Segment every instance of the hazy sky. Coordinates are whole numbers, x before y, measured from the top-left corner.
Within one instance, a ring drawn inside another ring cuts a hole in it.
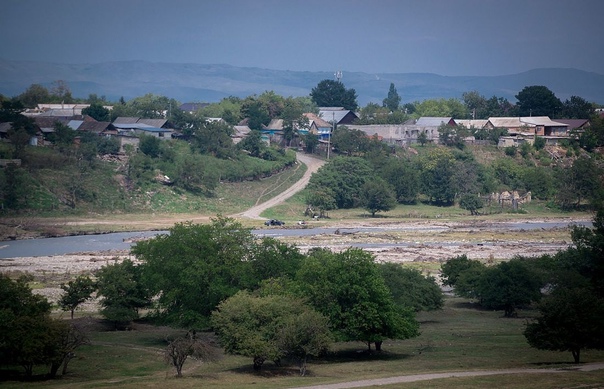
[[[575,68],[604,74],[604,0],[265,0],[0,0],[0,58],[15,60],[37,60],[64,63],[93,63],[127,60],[230,65],[296,71],[333,71],[379,73],[425,72],[446,75],[499,75],[516,73],[536,68],[553,67]]]

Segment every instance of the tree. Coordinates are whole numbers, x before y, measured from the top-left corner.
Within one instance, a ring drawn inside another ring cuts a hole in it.
[[[368,149],[369,137],[368,139],[367,134],[360,130],[356,129],[350,129],[345,126],[338,126],[333,133],[331,140],[333,149],[339,153],[351,156],[358,156],[367,151]]]
[[[309,133],[303,137],[304,147],[305,152],[313,154],[317,148],[319,144],[319,139],[317,135],[315,134]]]
[[[594,105],[582,98],[577,96],[571,96],[569,100],[567,99],[563,104],[563,111],[561,117],[573,119],[584,119],[591,118],[595,112]]]
[[[303,352],[316,355],[327,347],[329,330],[325,321],[321,322],[312,309],[303,304],[301,300],[286,296],[272,295],[257,297],[251,295],[245,291],[240,291],[233,296],[220,303],[216,310],[212,312],[212,326],[220,339],[221,344],[227,353],[245,356],[253,358],[253,368],[259,371],[266,360],[278,361],[287,354],[299,354]],[[306,332],[309,324],[296,319],[296,317],[308,317],[313,315],[315,333]]]
[[[139,150],[144,154],[152,158],[157,158],[160,153],[160,144],[161,140],[155,136],[149,135],[141,135],[139,142]]]
[[[473,298],[478,297],[479,293],[478,289],[480,279],[486,268],[480,261],[468,259],[465,254],[451,259],[441,265],[441,276],[443,280],[443,284],[454,288],[455,294],[464,297]]]
[[[50,94],[47,88],[39,84],[31,84],[22,94],[18,96],[18,100],[22,102],[25,107],[30,108],[36,108],[39,103],[45,103],[50,101]]]
[[[557,200],[561,207],[566,209],[574,207],[579,207],[584,200],[588,200],[593,203],[597,203],[598,199],[601,198],[603,189],[601,181],[602,169],[597,166],[592,158],[582,157],[574,161],[573,165],[569,168],[561,170],[559,174],[559,184]]]
[[[232,296],[241,289],[253,290],[259,286],[263,277],[278,277],[292,275],[301,256],[295,248],[267,239],[256,239],[249,228],[245,228],[232,219],[220,217],[212,220],[212,223],[200,225],[188,223],[174,225],[166,235],[159,235],[150,240],[139,242],[132,248],[132,252],[143,262],[141,266],[146,285],[150,287],[153,294],[159,296],[156,301],[159,315],[168,322],[183,326],[207,327],[210,315],[220,302]]]
[[[54,132],[49,135],[49,140],[55,144],[61,151],[72,147],[76,136],[76,132],[70,127],[58,121],[54,123]]]
[[[329,319],[330,326],[338,340],[357,341],[365,342],[371,351],[371,343],[376,343],[376,349],[380,351],[382,341],[387,338],[394,339],[406,339],[418,335],[418,324],[411,309],[406,310],[396,306],[388,288],[372,255],[360,249],[350,248],[342,252],[334,253],[325,249],[316,249],[310,252],[298,272],[295,280],[298,292],[312,304],[315,308]]]
[[[371,213],[373,218],[377,212],[388,211],[396,207],[396,199],[394,191],[388,183],[378,176],[368,181],[362,186],[360,193],[360,205]]]
[[[419,270],[407,268],[398,263],[382,263],[380,266],[381,274],[393,297],[394,301],[398,306],[407,308],[411,307],[415,312],[436,310],[442,308],[444,304],[444,298],[440,287],[436,282],[435,277],[425,277]]]
[[[72,96],[71,91],[66,81],[62,80],[57,80],[52,82],[52,85],[50,91],[51,98],[54,102],[61,103],[71,104],[74,100]]]
[[[487,99],[483,96],[477,91],[471,91],[469,92],[464,92],[462,95],[462,99],[467,111],[471,113],[472,119],[487,119],[489,116],[487,110]]]
[[[532,302],[538,301],[541,295],[542,282],[524,262],[521,258],[515,258],[507,262],[503,262],[495,266],[486,269],[480,278],[478,286],[478,292],[480,299],[480,304],[489,309],[504,310],[504,317],[515,317],[517,306],[526,305]]]
[[[182,377],[182,368],[184,364],[189,357],[204,361],[215,360],[217,356],[210,345],[207,344],[197,337],[195,330],[187,332],[185,336],[177,338],[169,341],[164,353],[164,360],[169,364],[175,367],[178,377]]]
[[[65,292],[59,301],[59,306],[65,311],[70,311],[72,320],[74,316],[74,312],[80,304],[91,298],[92,293],[97,289],[95,283],[87,276],[80,275],[74,280],[70,281],[66,284],[61,284],[60,287]]]
[[[401,99],[395,87],[394,83],[391,83],[389,89],[388,96],[383,101],[383,106],[388,108],[391,112],[394,112],[398,110]]]
[[[311,309],[307,309],[299,314],[290,316],[286,319],[284,324],[277,334],[277,344],[279,348],[284,356],[296,358],[299,362],[299,370],[301,376],[305,376],[308,357],[312,356],[316,357],[326,352],[333,340],[330,332],[328,319],[317,311]]]
[[[552,91],[545,86],[526,86],[514,97],[518,100],[517,104],[519,116],[548,116],[555,118],[562,113],[562,104]]]
[[[344,85],[341,81],[323,80],[318,83],[318,85],[312,89],[310,95],[313,102],[320,107],[342,107],[347,110],[355,111],[358,107],[356,91],[353,89],[346,89]]]
[[[217,122],[211,122],[204,120],[202,121],[198,121],[194,124],[192,132],[192,142],[202,154],[209,154],[219,158],[228,158],[233,156],[234,145],[231,136],[234,130],[232,126],[225,123]]]
[[[139,309],[149,307],[151,294],[142,281],[142,276],[141,269],[133,263],[129,258],[119,263],[106,265],[97,270],[95,274],[98,280],[98,295],[101,296],[100,305],[102,306],[101,313],[107,319],[114,322],[117,329],[120,324],[126,324],[139,317]]]
[[[465,146],[464,138],[470,134],[469,130],[462,126],[452,126],[443,123],[438,129],[439,137],[439,143],[449,147],[456,147],[462,150]]]
[[[334,192],[328,188],[318,188],[310,190],[306,198],[306,203],[309,207],[313,208],[317,208],[319,211],[319,217],[326,217],[328,211],[332,210],[337,208]]]
[[[32,377],[34,366],[41,365],[50,366],[50,376],[54,377],[62,364],[64,375],[69,361],[75,349],[85,342],[85,336],[62,320],[50,318],[51,305],[44,297],[33,293],[28,285],[32,278],[24,276],[14,281],[0,272],[0,362],[4,365],[19,365],[23,367],[27,378]]]
[[[473,216],[478,214],[478,210],[484,206],[482,199],[478,195],[474,194],[464,194],[460,200],[460,208],[470,211]]]
[[[450,154],[437,152],[427,156],[427,160],[422,162],[422,175],[423,193],[429,197],[431,202],[438,204],[447,205],[452,204],[455,197],[455,184],[453,178],[455,173],[452,156]]]
[[[394,189],[397,202],[404,204],[414,204],[417,200],[420,190],[420,178],[417,166],[407,160],[389,158],[385,166],[380,169],[380,174]]]
[[[253,130],[261,131],[263,126],[264,125],[268,125],[271,119],[269,115],[268,108],[262,104],[262,102],[252,97],[248,97],[243,103],[241,109],[242,114],[248,119],[248,127]]]
[[[218,175],[212,166],[206,162],[204,160],[200,155],[192,154],[194,155],[186,155],[179,159],[176,165],[176,176],[174,180],[175,184],[176,185],[184,189],[194,192],[203,191],[207,194],[211,195],[219,184],[219,179]]]
[[[428,137],[426,131],[421,131],[418,136],[417,140],[420,145],[423,146],[427,143],[428,143]]]
[[[374,174],[372,168],[366,160],[358,157],[337,157],[332,159],[329,163],[323,166],[311,177],[308,188],[309,190],[328,189],[333,193],[337,208],[352,208],[358,205],[361,188],[366,181]]]
[[[309,119],[304,115],[305,111],[305,107],[301,101],[295,98],[289,97],[284,102],[282,111],[280,115],[281,119],[283,119],[283,126],[284,136],[288,147],[290,146],[299,129],[308,128]]]
[[[110,121],[110,111],[106,108],[99,102],[95,102],[88,107],[82,109],[82,115],[87,115],[93,118],[98,121]]]
[[[539,349],[557,351],[571,351],[575,363],[579,363],[581,350],[588,348],[597,349],[604,349],[604,301],[600,298],[589,288],[557,288],[553,293],[542,300],[538,307],[540,315],[537,319],[527,325],[524,334],[530,346]]]

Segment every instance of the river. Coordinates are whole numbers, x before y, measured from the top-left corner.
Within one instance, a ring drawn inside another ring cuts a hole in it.
[[[0,241],[0,259],[5,259],[19,257],[28,257],[62,255],[81,252],[95,252],[113,250],[127,250],[138,240],[154,236],[167,231],[146,231],[144,232],[126,232],[91,235],[69,236],[65,237],[8,241]],[[429,225],[411,226],[406,224],[399,227],[371,227],[349,228],[297,228],[293,229],[281,228],[251,230],[254,234],[261,237],[306,236],[325,234],[334,234],[338,229],[340,234],[360,232],[409,231],[432,231],[437,232],[444,231],[450,228],[445,225]],[[569,222],[527,222],[493,223],[486,227],[481,227],[497,230],[505,230],[567,228]],[[383,247],[404,246],[411,243],[380,243],[376,244],[358,243],[354,247]],[[586,226],[591,226],[592,222],[580,222],[575,224]],[[444,243],[440,242],[436,244],[442,245]]]

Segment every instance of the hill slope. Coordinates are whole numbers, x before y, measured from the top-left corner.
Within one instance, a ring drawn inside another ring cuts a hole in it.
[[[75,97],[87,97],[91,92],[114,101],[122,97],[129,99],[149,93],[164,95],[185,102],[193,101],[214,102],[230,95],[244,97],[270,90],[284,96],[306,96],[323,79],[333,79],[333,72],[307,72],[238,67],[221,64],[191,64],[157,63],[141,61],[110,62],[94,64],[64,64],[41,62],[15,61],[0,59],[0,93],[7,96],[19,95],[30,85],[36,83],[49,87],[53,81],[62,80],[67,82]],[[563,100],[575,95],[597,103],[604,103],[604,75],[573,69],[537,69],[517,74],[487,77],[479,76],[444,76],[426,73],[396,73],[374,74],[344,71],[343,81],[347,88],[355,88],[361,107],[370,102],[380,103],[387,95],[390,83],[394,83],[404,102],[419,101],[432,98],[460,98],[463,92],[476,90],[487,97],[496,96],[515,101],[514,97],[523,87],[533,85],[545,85]]]

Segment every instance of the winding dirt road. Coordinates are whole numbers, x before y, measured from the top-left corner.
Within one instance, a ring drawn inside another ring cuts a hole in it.
[[[307,166],[307,170],[302,178],[285,191],[278,195],[241,213],[232,216],[248,217],[247,218],[259,220],[264,218],[260,217],[260,214],[267,209],[273,207],[289,198],[306,187],[310,179],[311,175],[324,165],[325,161],[306,154],[297,153],[297,159],[299,161]]]

